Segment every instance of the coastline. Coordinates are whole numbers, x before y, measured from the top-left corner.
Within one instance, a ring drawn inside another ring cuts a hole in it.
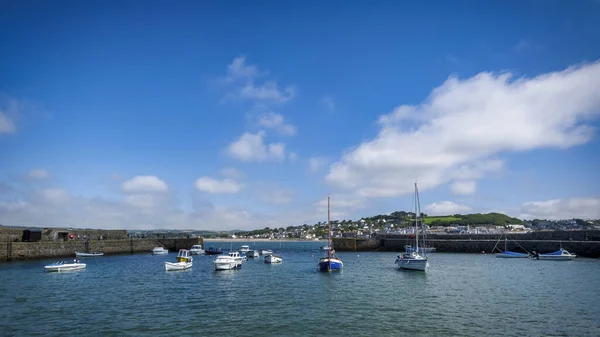
[[[327,242],[327,240],[317,240],[319,241],[314,240],[292,239],[281,239],[283,240],[275,239],[265,239],[261,238],[245,239],[238,239],[240,238],[232,239],[228,238],[226,239],[204,238],[203,239],[204,242],[259,242]]]

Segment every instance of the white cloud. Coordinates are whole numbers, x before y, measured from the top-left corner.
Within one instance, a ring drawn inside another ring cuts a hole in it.
[[[65,203],[69,201],[70,197],[67,191],[57,188],[50,188],[39,191],[39,195],[43,202],[54,204],[58,204]]]
[[[544,201],[537,201],[527,202],[522,205],[521,213],[520,217],[526,219],[539,219],[556,220],[577,218],[588,219],[600,219],[600,198],[572,198],[570,199],[556,199]]]
[[[247,65],[245,56],[242,55],[235,58],[227,67],[228,71],[227,81],[232,81],[238,79],[245,78],[250,79],[259,76],[265,73],[260,71],[255,65]]]
[[[276,103],[284,103],[294,98],[296,91],[295,86],[288,86],[284,88],[279,88],[278,84],[274,81],[268,81],[260,85],[256,85],[253,83],[248,83],[239,90],[239,98],[251,99],[259,101],[268,101]]]
[[[201,194],[193,194],[190,211],[183,211],[179,199],[167,193],[157,194],[127,194],[120,198],[110,199],[102,197],[89,198],[72,196],[62,189],[56,188],[47,190],[37,190],[33,193],[26,192],[22,195],[16,195],[9,200],[0,200],[0,224],[16,226],[57,227],[80,227],[114,229],[196,229],[213,230],[252,229],[293,224],[312,223],[315,217],[314,210],[297,208],[271,214],[267,213],[252,212],[236,207],[215,206]],[[14,191],[23,191],[19,188]]]
[[[328,95],[324,95],[320,100],[320,104],[322,104],[327,110],[331,112],[335,111],[335,103],[334,99],[330,96]]]
[[[563,149],[589,142],[595,130],[587,122],[598,117],[600,113],[600,61],[530,78],[511,79],[510,73],[499,74],[481,73],[464,81],[452,76],[441,86],[433,90],[429,97],[418,106],[402,105],[389,114],[378,119],[381,129],[375,139],[367,141],[345,154],[340,160],[332,165],[326,179],[329,184],[366,197],[396,196],[412,192],[412,183],[418,180],[421,190],[433,188],[453,180],[472,180],[489,171],[485,166],[475,170],[478,163],[487,162],[496,170],[502,161],[489,159],[502,153],[526,151],[543,148]],[[470,168],[464,172],[463,167]]]
[[[0,134],[6,134],[15,133],[17,130],[16,122],[15,121],[22,111],[24,103],[17,100],[2,92],[0,92]]]
[[[156,176],[147,175],[143,176],[136,176],[122,183],[121,187],[124,192],[129,193],[139,193],[162,192],[167,192],[168,188],[167,184]]]
[[[445,215],[462,214],[467,213],[471,211],[471,207],[457,204],[451,201],[439,201],[428,205],[424,208],[423,212],[429,215]]]
[[[49,178],[49,172],[43,169],[33,169],[28,172],[27,175],[28,178],[34,180],[43,180]]]
[[[355,212],[360,209],[364,209],[366,206],[366,199],[352,195],[340,194],[330,194],[331,216],[331,220],[339,220],[350,219]],[[317,216],[321,219],[327,220],[327,211],[328,201],[326,197],[315,203]]]
[[[454,182],[451,186],[451,190],[453,194],[458,195],[471,195],[475,193],[476,189],[476,182],[471,180],[467,180],[469,181],[458,181]]]
[[[205,192],[215,194],[233,194],[237,193],[242,189],[242,185],[232,179],[227,178],[220,180],[209,177],[202,177],[197,179],[195,183],[195,187],[199,190]]]
[[[289,157],[290,161],[295,162],[298,158],[298,154],[294,152],[290,152],[289,155]]]
[[[13,133],[16,131],[16,127],[13,121],[6,115],[1,111],[0,112],[0,134],[5,133]]]
[[[272,183],[262,182],[254,185],[253,190],[254,195],[261,201],[268,204],[277,205],[282,205],[291,203],[294,199],[295,194],[295,190],[291,188],[283,188],[276,185]]]
[[[273,143],[265,144],[264,140],[266,133],[262,130],[254,134],[247,132],[243,133],[239,138],[230,144],[227,148],[227,153],[233,157],[243,161],[263,161],[272,159],[279,160],[283,160],[285,157],[285,143]]]
[[[234,168],[224,168],[220,170],[220,173],[223,177],[233,179],[241,179],[245,177],[245,176],[244,172]]]
[[[266,128],[270,128],[274,129],[283,135],[290,136],[295,135],[297,131],[295,126],[291,124],[286,124],[282,115],[269,111],[260,115],[258,119],[258,124]]]
[[[327,158],[323,157],[310,157],[308,161],[310,171],[314,172],[317,171],[325,166],[328,160]]]
[[[233,86],[229,89],[231,89],[225,96],[225,98],[249,99],[257,102],[274,103],[285,103],[295,97],[296,89],[294,85],[289,85],[281,88],[277,82],[273,80],[265,80],[261,83],[257,83],[258,77],[268,74],[268,71],[261,70],[255,65],[247,65],[245,56],[237,56],[227,68],[227,75],[224,82]]]

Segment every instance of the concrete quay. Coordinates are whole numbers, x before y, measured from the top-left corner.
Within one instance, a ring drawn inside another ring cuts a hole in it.
[[[517,234],[508,234],[506,245],[508,250],[519,252],[530,252],[547,253],[555,251],[562,247],[572,253],[582,257],[600,258],[600,231],[545,231]],[[427,236],[427,245],[435,247],[437,252],[470,253],[492,253],[495,246],[500,249],[504,250],[504,236],[499,242],[500,234],[432,234]],[[402,252],[406,244],[414,244],[414,239],[406,235],[385,234],[383,235],[375,235],[369,239],[339,238],[333,239],[334,249],[338,251],[389,251]]]

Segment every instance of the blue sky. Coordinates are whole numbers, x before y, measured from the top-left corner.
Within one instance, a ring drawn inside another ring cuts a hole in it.
[[[111,228],[148,228],[245,229],[313,223],[327,219],[323,201],[330,193],[334,218],[346,219],[410,209],[413,184],[417,180],[421,191],[421,205],[428,214],[443,214],[498,211],[523,218],[599,218],[600,127],[600,5],[599,1],[415,2],[376,1],[367,3],[279,2],[274,1],[215,3],[140,1],[77,2],[14,1],[0,4],[0,111],[0,223],[5,225],[80,226]]]

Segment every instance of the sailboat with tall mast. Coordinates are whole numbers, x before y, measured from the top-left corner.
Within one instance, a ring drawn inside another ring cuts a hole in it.
[[[322,272],[329,272],[339,270],[343,267],[343,263],[340,258],[339,258],[334,255],[335,251],[332,249],[331,234],[330,206],[330,199],[328,195],[328,247],[331,248],[327,250],[327,257],[320,258],[318,265],[318,270]]]
[[[426,247],[426,232],[421,214],[417,184],[415,182],[415,192],[414,196],[415,206],[415,249],[411,251],[397,256],[395,263],[402,269],[425,271],[429,266],[428,259],[426,251],[423,251],[423,257],[419,253],[419,238],[418,234],[419,228],[419,218],[421,223],[423,242],[422,241],[423,247]]]

